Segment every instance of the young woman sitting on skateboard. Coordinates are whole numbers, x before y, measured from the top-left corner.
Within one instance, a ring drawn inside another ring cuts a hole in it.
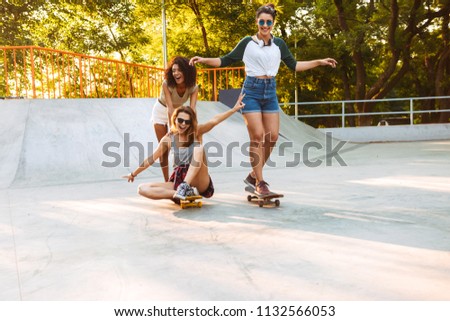
[[[180,199],[184,200],[187,196],[201,195],[204,197],[209,198],[214,194],[214,189],[212,181],[209,175],[205,152],[202,143],[202,136],[237,111],[244,107],[242,100],[244,96],[240,95],[234,107],[228,111],[217,115],[207,122],[203,124],[198,124],[195,112],[190,107],[180,107],[175,110],[172,116],[172,127],[170,132],[161,139],[157,148],[138,168],[128,175],[123,177],[129,182],[133,182],[135,177],[149,167],[167,151],[173,148],[174,156],[174,170],[168,182],[146,183],[139,185],[138,189],[138,193],[143,196],[152,199],[171,199],[178,203]]]

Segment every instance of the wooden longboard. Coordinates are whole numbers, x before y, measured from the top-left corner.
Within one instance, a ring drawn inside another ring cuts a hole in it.
[[[247,192],[251,194],[247,196],[247,200],[250,202],[254,200],[258,202],[259,207],[263,207],[265,205],[275,205],[276,207],[280,206],[280,200],[277,198],[281,198],[285,196],[283,194],[273,193],[267,194],[269,195],[262,196],[255,193],[255,188],[251,186],[246,186],[245,189],[246,193]]]
[[[180,205],[182,209],[193,207],[201,208],[202,206],[202,201],[196,201],[202,199],[202,196],[198,195],[196,196],[189,196],[184,200],[180,200]]]

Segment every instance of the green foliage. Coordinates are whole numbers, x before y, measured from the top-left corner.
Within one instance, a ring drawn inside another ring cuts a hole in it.
[[[168,56],[180,55],[190,57],[197,55],[216,57],[229,52],[243,36],[254,34],[257,30],[255,23],[255,9],[269,1],[275,4],[278,12],[273,34],[283,38],[299,61],[330,57],[338,59],[338,69],[317,68],[296,75],[285,67],[281,67],[277,79],[280,102],[293,102],[295,89],[299,89],[299,101],[333,100],[406,96],[427,96],[442,92],[450,93],[450,55],[444,55],[450,44],[448,26],[450,3],[446,1],[425,1],[415,8],[415,1],[407,0],[387,1],[325,0],[321,1],[307,0],[208,0],[165,0]],[[135,0],[119,1],[108,1],[4,0],[0,9],[0,46],[36,45],[158,66],[163,66],[162,37],[162,1]],[[340,112],[329,106],[303,112]],[[368,111],[372,107],[359,105],[354,108]],[[293,112],[292,107],[286,107],[287,112]]]
[[[46,2],[43,0],[16,1],[12,0],[3,0],[0,9],[0,45],[5,45],[16,46],[33,44],[33,41],[31,33],[33,30],[32,26],[37,23],[36,19],[32,13],[36,11]]]

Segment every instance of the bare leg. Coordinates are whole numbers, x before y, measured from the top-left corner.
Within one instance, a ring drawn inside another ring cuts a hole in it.
[[[279,113],[263,113],[262,118],[264,130],[264,135],[263,158],[263,167],[269,158],[274,147],[278,139],[279,131]]]
[[[142,196],[152,199],[156,200],[163,199],[172,199],[175,192],[174,187],[174,182],[161,182],[159,183],[148,183],[140,184],[138,188],[138,193]]]
[[[170,179],[169,178],[168,159],[169,151],[166,151],[160,158],[160,164],[163,174],[164,179],[166,182]],[[155,133],[159,143],[163,137],[167,134],[168,130],[168,129],[167,125],[159,124],[154,124]]]
[[[269,158],[278,139],[279,131],[279,113],[262,113],[262,120],[264,131],[264,136],[262,150],[263,155],[262,157],[263,161],[262,166],[262,170],[266,163]],[[254,171],[252,171],[251,174],[255,179],[256,175]]]
[[[243,115],[246,122],[250,140],[250,160],[257,183],[258,182],[263,180],[263,175],[262,170],[264,162],[263,142],[264,134],[263,119],[261,113],[248,113]]]
[[[193,157],[184,181],[193,187],[196,187],[199,193],[203,193],[209,187],[210,179],[203,145],[199,145],[194,148],[194,152]]]

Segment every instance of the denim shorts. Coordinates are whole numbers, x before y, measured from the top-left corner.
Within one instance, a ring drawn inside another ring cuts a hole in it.
[[[276,93],[276,82],[275,78],[262,79],[254,77],[247,76],[244,82],[242,93],[246,93],[242,103],[246,103],[242,111],[243,114],[248,113],[252,113],[256,112],[263,113],[278,113],[280,110]]]

